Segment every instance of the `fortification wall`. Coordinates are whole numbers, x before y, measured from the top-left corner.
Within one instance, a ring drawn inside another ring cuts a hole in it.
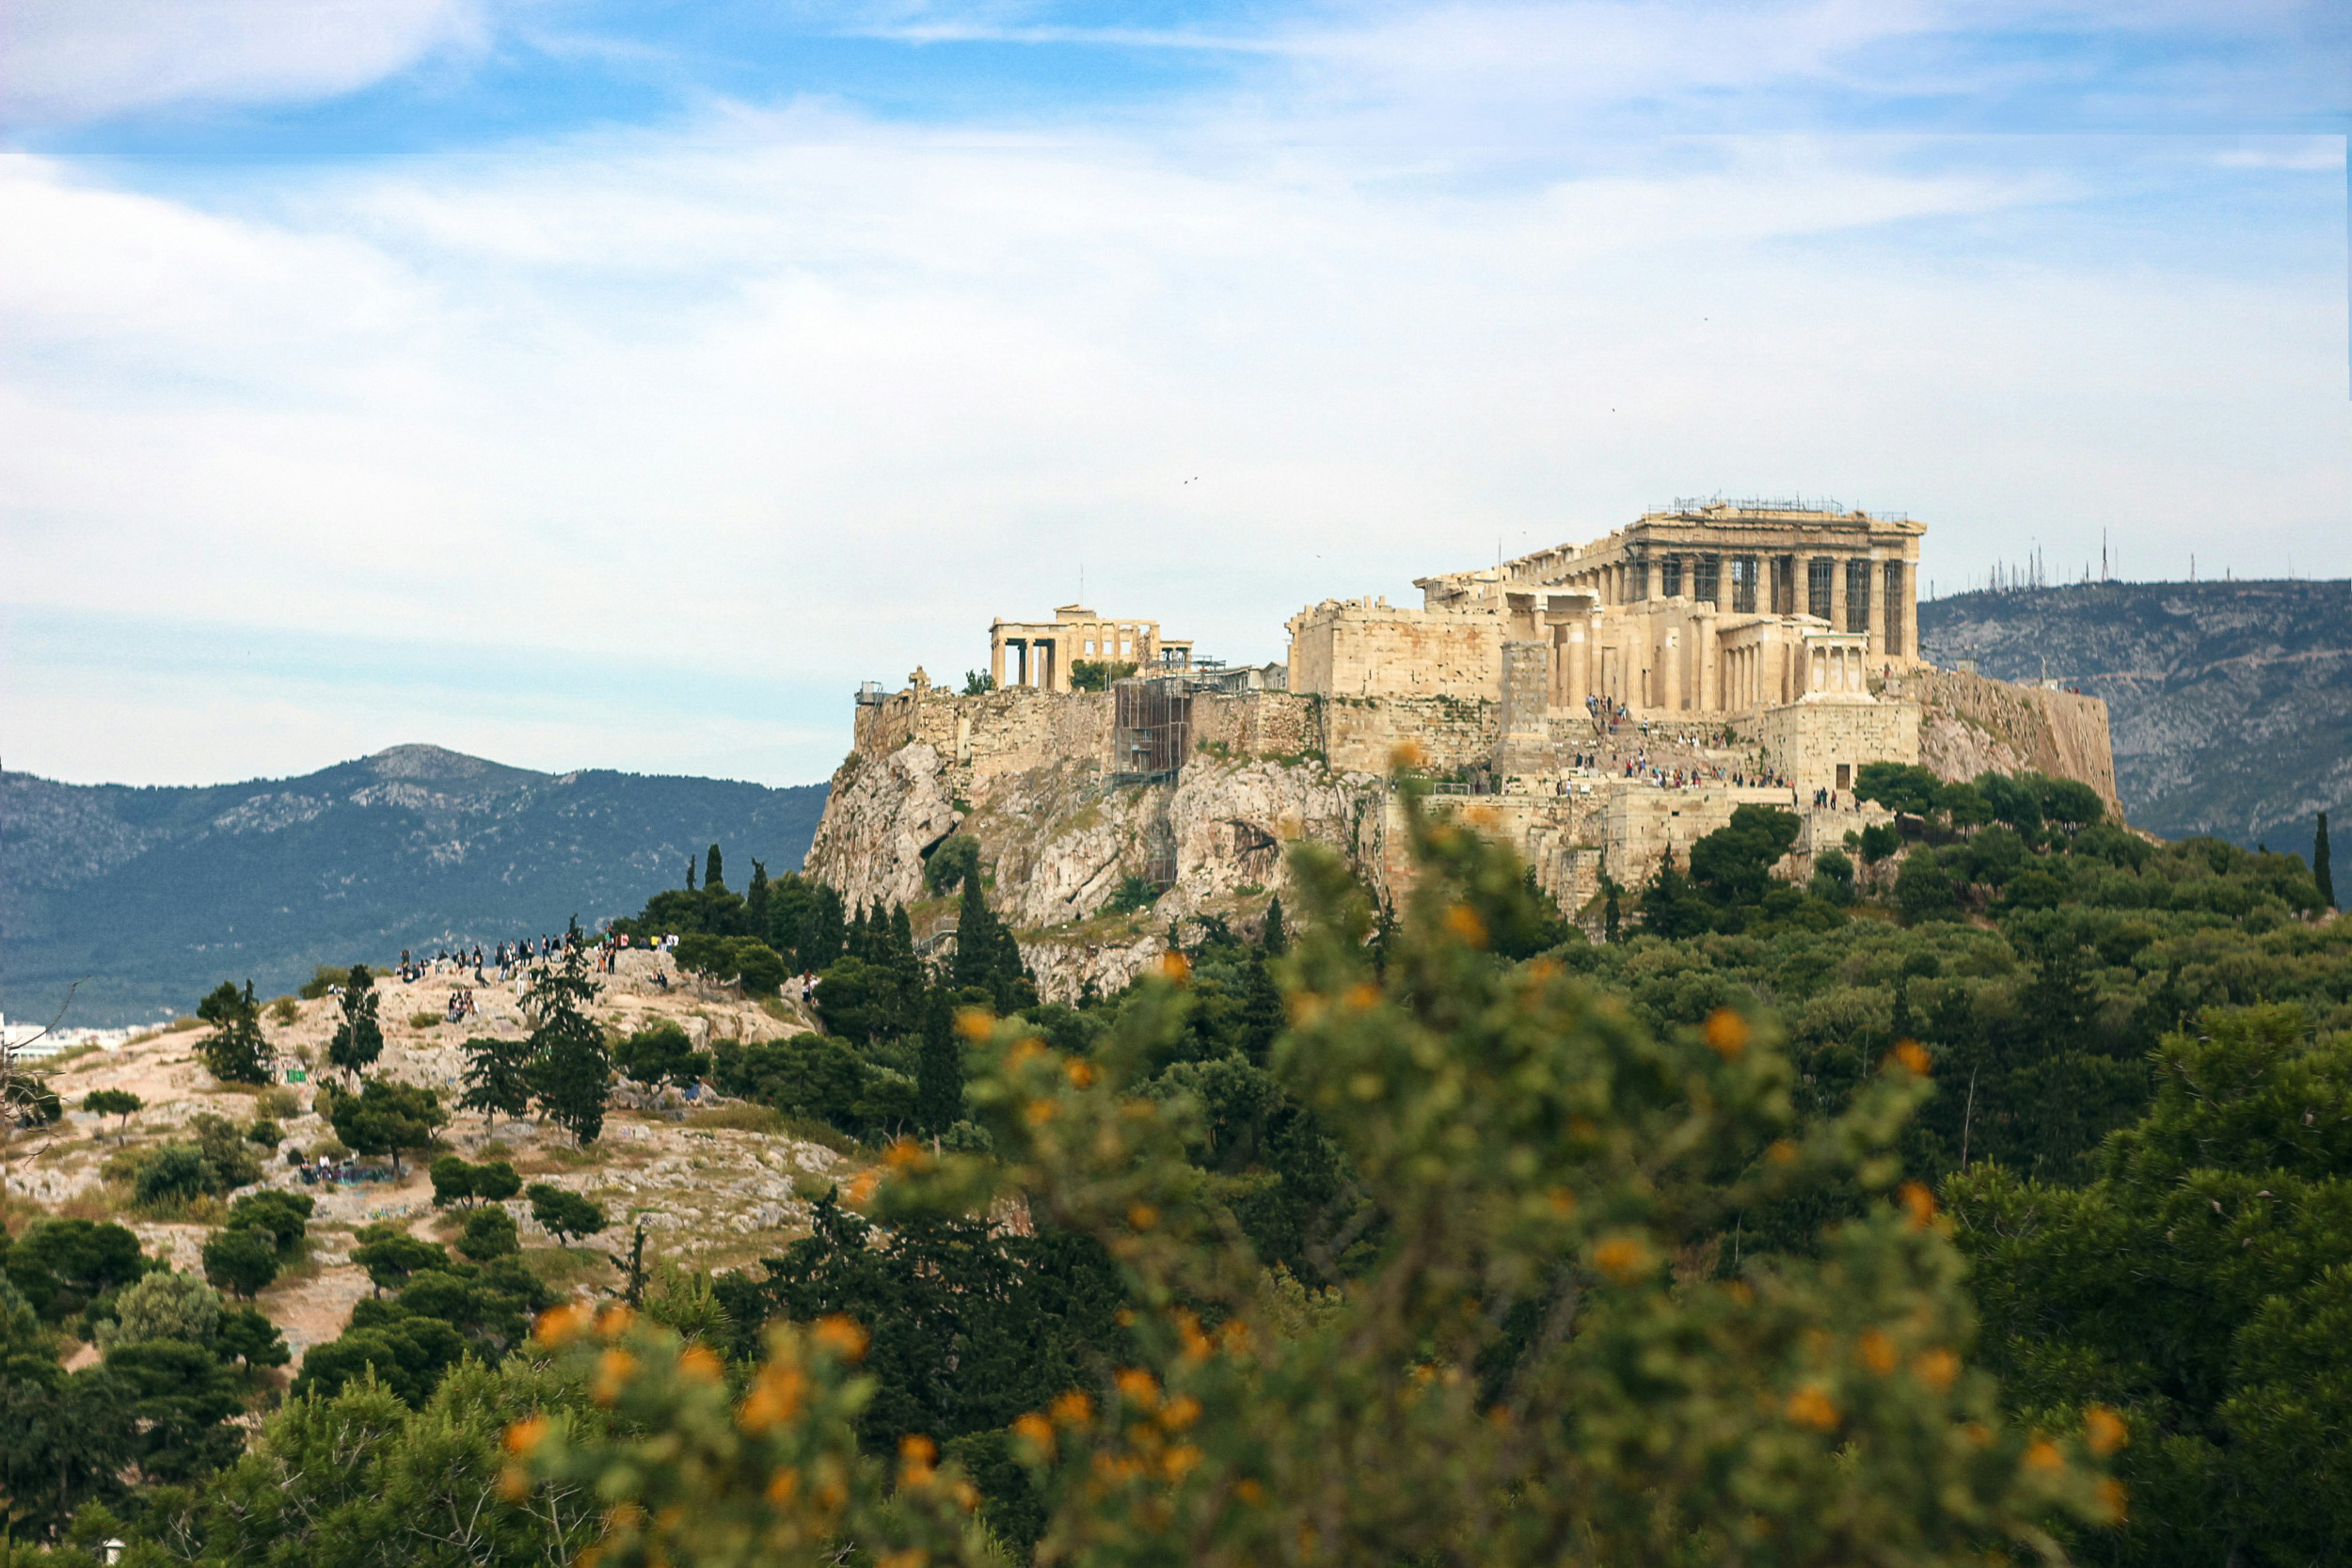
[[[1400,608],[1364,601],[1325,601],[1292,619],[1288,688],[1294,692],[1365,698],[1452,697],[1490,701],[1499,687],[1502,625],[1496,616]]]
[[[1409,742],[1421,749],[1425,769],[1442,776],[1465,768],[1483,768],[1490,761],[1500,728],[1500,705],[1493,700],[1436,697],[1415,699],[1330,697],[1321,703],[1322,751],[1334,768],[1377,773],[1389,771],[1392,753],[1400,744]]]
[[[1208,693],[1195,695],[1192,711],[1192,736],[1194,751],[1220,749],[1234,758],[1299,758],[1325,752],[1321,697],[1282,691],[1256,691],[1236,694]]]
[[[1007,689],[977,696],[959,696],[936,688],[912,688],[857,707],[852,753],[883,758],[916,741],[931,746],[963,782],[1073,760],[1107,767],[1110,753],[1113,699],[1106,693],[1053,693],[1032,689]]]
[[[1919,668],[1899,677],[1888,689],[1916,701],[1922,712],[1918,761],[1947,780],[1966,779],[1987,770],[2011,773],[2029,769],[2083,782],[2097,791],[2112,812],[2121,816],[2106,705],[2096,697],[2010,683],[1959,672]]]
[[[1921,711],[1916,704],[1897,700],[1873,702],[1804,701],[1768,708],[1739,728],[1752,734],[1774,769],[1805,797],[1818,789],[1850,790],[1864,763],[1885,760],[1910,765],[1918,764]]]

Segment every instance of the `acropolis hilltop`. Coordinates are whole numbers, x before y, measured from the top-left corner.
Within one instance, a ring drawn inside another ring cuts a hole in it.
[[[1922,763],[1948,777],[2026,768],[2083,780],[2115,801],[2105,707],[2093,698],[1934,669],[1918,658],[1915,582],[1925,525],[1909,517],[1803,502],[1703,500],[1648,513],[1596,540],[1415,579],[1421,604],[1327,598],[1290,616],[1283,661],[1237,671],[1202,658],[1152,618],[1063,605],[1048,620],[996,620],[989,629],[991,691],[960,697],[917,676],[895,694],[869,688],[808,865],[853,896],[917,902],[924,855],[954,830],[975,832],[996,863],[995,897],[1045,951],[1136,877],[1158,891],[1163,919],[1215,912],[1242,918],[1283,879],[1280,845],[1306,836],[1335,844],[1384,893],[1406,877],[1389,768],[1408,754],[1447,792],[1471,797],[1569,914],[1589,916],[1607,882],[1635,883],[1749,802],[1795,812],[1804,826],[1785,872],[1802,876],[1815,853],[1885,813],[1851,794],[1859,768],[1873,761]],[[1071,673],[1084,660],[1109,667],[1106,690],[1073,690]]]

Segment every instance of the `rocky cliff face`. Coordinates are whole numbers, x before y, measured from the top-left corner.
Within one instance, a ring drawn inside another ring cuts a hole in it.
[[[909,739],[882,755],[855,752],[837,774],[805,868],[840,890],[848,903],[909,904],[924,929],[938,931],[953,921],[947,900],[925,902],[922,864],[952,832],[976,838],[992,881],[992,902],[1016,931],[1045,995],[1067,998],[1089,984],[1116,990],[1166,949],[1162,935],[1170,921],[1215,915],[1248,929],[1262,918],[1268,900],[1291,892],[1286,847],[1306,838],[1330,844],[1376,878],[1385,784],[1369,774],[1334,772],[1318,763],[1195,754],[1173,781],[1114,784],[1106,768],[1107,730],[1099,752],[1083,735],[1073,752],[1044,745],[1014,754],[967,733],[964,763],[922,739]],[[1160,890],[1148,910],[1105,911],[1132,877]]]
[[[2210,832],[2243,844],[2308,851],[2315,813],[2352,804],[2352,582],[2339,581],[2106,583],[1960,596],[1920,606],[1922,649],[1943,666],[1972,658],[1983,673],[2008,680],[2053,679],[2104,700],[2110,713],[2117,789],[2133,822],[2168,837]]]
[[[2098,699],[2078,693],[2016,685],[1974,674],[1931,669],[1904,675],[1897,683],[1901,695],[1921,704],[1920,762],[1946,779],[1968,779],[1987,770],[2006,773],[2032,770],[2090,784],[2112,808],[2120,807],[2106,707]]]

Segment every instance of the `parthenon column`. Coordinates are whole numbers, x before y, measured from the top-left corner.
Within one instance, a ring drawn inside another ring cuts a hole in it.
[[[992,686],[1000,690],[1005,687],[1005,660],[1006,643],[1004,638],[999,634],[992,637],[992,661],[991,665]]]

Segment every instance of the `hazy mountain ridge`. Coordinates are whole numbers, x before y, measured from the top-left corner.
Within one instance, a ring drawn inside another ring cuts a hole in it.
[[[2103,583],[1962,595],[1920,604],[1921,650],[1941,666],[1974,657],[1982,673],[2013,680],[2057,679],[2104,699],[2109,706],[2119,791],[2135,824],[2171,838],[2199,833],[2308,853],[2317,811],[2340,812],[2352,799],[2352,581]]]
[[[799,865],[822,810],[824,784],[778,789],[745,783],[592,770],[550,776],[423,746],[406,746],[296,779],[184,788],[66,785],[23,774],[0,774],[0,953],[7,964],[0,1010],[45,1019],[71,981],[87,974],[70,1021],[106,1024],[191,1006],[199,991],[225,977],[252,977],[264,993],[290,989],[317,963],[393,957],[400,948],[539,934],[577,912],[586,922],[638,909],[651,893],[681,881],[688,858],[719,841],[739,884],[757,857],[777,872]]]

